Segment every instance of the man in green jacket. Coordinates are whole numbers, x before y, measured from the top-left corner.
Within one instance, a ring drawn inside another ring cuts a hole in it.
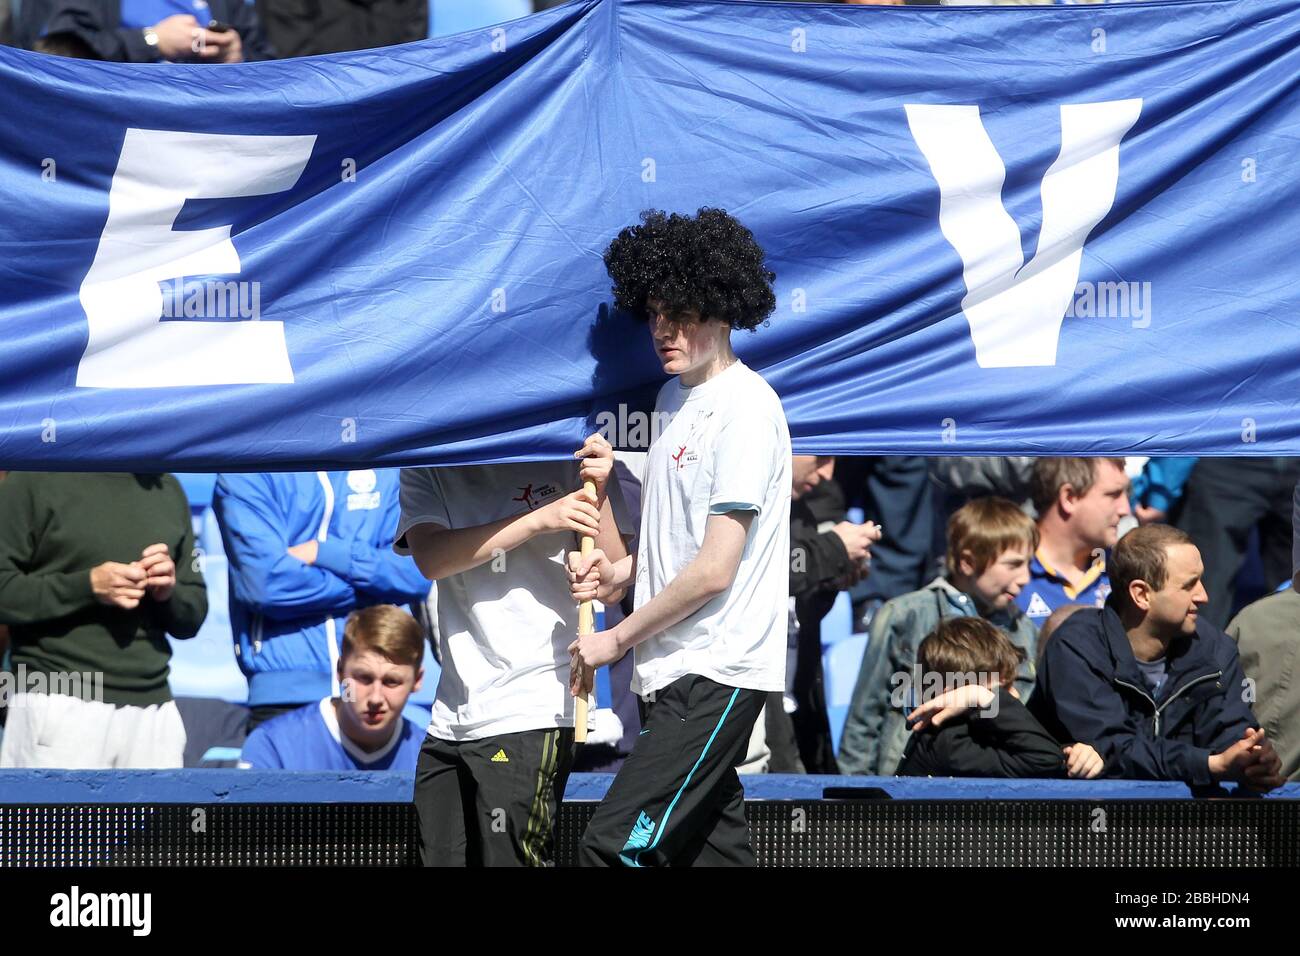
[[[1292,781],[1300,781],[1300,486],[1298,482],[1293,492],[1293,578],[1291,586],[1259,599],[1239,612],[1225,631],[1236,641],[1243,670],[1253,683],[1254,696],[1251,702],[1254,712],[1282,761],[1282,775]]]
[[[1294,585],[1261,598],[1240,611],[1227,627],[1226,633],[1236,642],[1244,674],[1252,681],[1254,697],[1249,701],[1258,720],[1282,761],[1281,775],[1292,781],[1300,780],[1300,596]]]
[[[188,501],[174,476],[154,474],[61,474],[11,473],[0,485],[0,622],[10,629],[12,675],[5,676],[9,711],[0,756],[0,767],[129,768],[181,766],[186,734],[168,686],[170,649],[165,634],[188,639],[196,634],[207,612],[206,588],[196,562]]]

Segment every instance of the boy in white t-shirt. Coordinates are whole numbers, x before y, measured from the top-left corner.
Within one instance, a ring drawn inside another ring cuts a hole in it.
[[[791,443],[779,397],[763,379],[738,360],[729,344],[732,329],[754,330],[774,308],[773,275],[764,267],[762,251],[747,228],[721,210],[701,209],[696,217],[643,212],[642,224],[623,230],[604,254],[619,309],[646,317],[663,370],[676,376],[659,391],[655,420],[666,423],[650,447],[645,468],[640,542],[635,560],[595,552],[585,561],[570,557],[573,598],[614,600],[635,580],[635,612],[611,629],[578,638],[569,649],[591,672],[635,647],[633,690],[646,702],[642,734],[584,833],[578,857],[583,865],[754,865],[740,782],[735,770],[768,692],[784,690],[788,606]]]
[[[545,866],[554,863],[554,822],[574,755],[574,701],[569,692],[569,660],[566,649],[577,626],[577,609],[571,597],[564,558],[579,536],[592,536],[599,548],[627,554],[606,491],[609,485],[617,503],[617,482],[610,482],[614,453],[605,438],[594,434],[577,454],[583,460],[404,469],[401,475],[401,513],[394,549],[412,555],[425,576],[438,582],[438,620],[442,670],[427,734],[418,759],[414,795],[425,866]],[[581,483],[589,477],[597,486],[596,501],[587,499]]]

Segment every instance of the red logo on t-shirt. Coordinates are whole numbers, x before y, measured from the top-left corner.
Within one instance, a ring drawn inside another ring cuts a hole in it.
[[[521,489],[522,495],[513,498],[510,500],[524,502],[531,511],[535,506],[532,500],[532,492],[533,484],[529,485]]]
[[[677,470],[681,469],[683,465],[682,459],[687,447],[684,445],[679,447],[679,450],[677,454],[671,456],[677,466]]]

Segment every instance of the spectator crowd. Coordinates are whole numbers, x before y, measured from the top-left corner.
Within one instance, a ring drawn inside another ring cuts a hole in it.
[[[793,457],[787,691],[770,695],[741,770],[752,772],[1097,777],[1182,781],[1201,787],[1230,779],[1262,790],[1300,776],[1300,689],[1291,678],[1300,649],[1300,600],[1293,583],[1293,523],[1300,515],[1300,459],[1013,459],[829,458]],[[196,635],[209,607],[190,507],[177,479],[169,475],[12,473],[0,483],[0,632],[10,686],[0,747],[3,767],[179,767],[189,738],[242,748],[239,765],[267,769],[412,769],[430,713],[407,702],[422,686],[426,646],[466,697],[474,677],[447,667],[431,579],[460,580],[456,565],[438,551],[421,562],[393,550],[400,514],[397,470],[215,476],[210,506],[228,562],[229,647],[249,687],[243,706],[227,705],[218,731],[208,710],[173,700],[168,683],[170,643]],[[615,770],[639,731],[637,709],[619,663],[613,666],[594,744],[579,752],[578,769]],[[639,516],[638,453],[616,456],[608,548],[634,546]],[[824,630],[831,607],[851,607],[851,630],[867,638],[856,673],[827,675]],[[534,490],[555,493],[552,526],[604,534],[599,521],[560,514],[562,485],[577,486],[580,470],[550,467]],[[444,605],[453,639],[467,638],[474,598],[458,583]],[[832,728],[825,687],[832,676],[854,687],[841,728]],[[563,574],[538,553],[535,569],[511,569],[522,587],[536,591],[548,574],[563,591]],[[479,477],[453,486],[467,503],[483,495]],[[628,592],[603,608],[607,623],[624,613]],[[503,496],[524,480],[500,473]],[[491,587],[492,568],[483,567],[477,588]],[[542,622],[572,632],[573,621]]]

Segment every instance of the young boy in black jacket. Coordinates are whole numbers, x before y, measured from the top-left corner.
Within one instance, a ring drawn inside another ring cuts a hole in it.
[[[923,676],[923,695],[930,699],[910,716],[917,720],[898,771],[899,776],[1032,777],[1094,777],[1101,773],[1103,763],[1094,748],[1077,742],[1063,748],[1021,703],[1012,682],[1024,654],[1001,630],[979,617],[962,617],[943,621],[917,648]]]

